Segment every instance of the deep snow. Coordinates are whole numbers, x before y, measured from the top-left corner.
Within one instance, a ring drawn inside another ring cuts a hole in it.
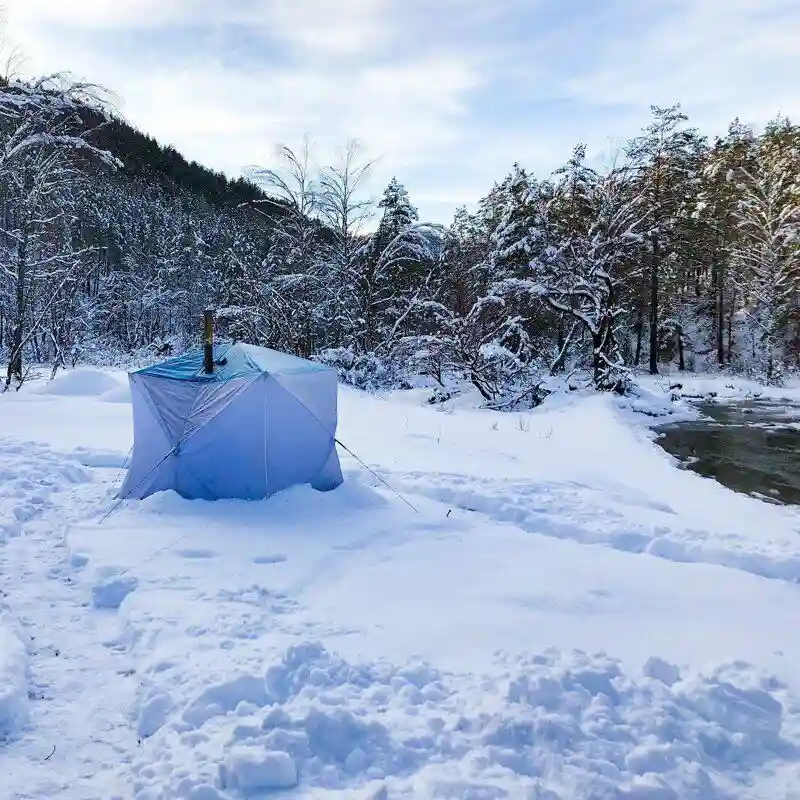
[[[123,373],[77,370],[0,399],[0,737],[0,798],[109,798],[223,800],[286,792],[292,797],[419,798],[783,798],[800,787],[800,642],[796,634],[800,610],[800,511],[758,502],[675,466],[631,405],[650,410],[659,404],[647,395],[634,404],[606,397],[568,396],[529,414],[499,414],[454,406],[427,408],[419,391],[377,398],[341,389],[340,439],[412,503],[415,512],[343,451],[346,482],[332,494],[296,487],[265,502],[189,502],[168,494],[123,504],[108,516],[132,440]],[[696,379],[698,391],[747,392],[725,380]]]

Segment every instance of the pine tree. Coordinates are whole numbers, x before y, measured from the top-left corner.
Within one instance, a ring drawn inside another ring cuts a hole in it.
[[[717,139],[709,152],[703,172],[701,189],[696,215],[699,223],[698,238],[710,276],[710,289],[713,295],[711,306],[713,310],[714,347],[718,364],[722,367],[732,359],[732,320],[735,310],[736,294],[732,260],[732,254],[738,235],[734,215],[741,199],[741,184],[733,178],[741,168],[751,172],[754,166],[756,139],[752,130],[736,120],[729,126],[727,136]],[[728,333],[727,352],[725,345],[726,329]]]
[[[394,177],[387,187],[378,206],[383,212],[376,231],[371,235],[361,251],[361,267],[357,282],[360,330],[357,342],[362,352],[386,351],[391,349],[393,341],[399,332],[399,324],[408,318],[411,304],[418,300],[422,289],[438,260],[441,243],[441,233],[438,227],[419,223],[417,210],[410,202],[406,189]]]
[[[641,136],[631,142],[626,149],[629,158],[638,180],[637,194],[642,208],[648,214],[648,231],[645,251],[648,264],[649,284],[649,367],[651,374],[658,374],[660,322],[660,294],[667,267],[675,262],[683,242],[680,217],[693,190],[689,185],[697,181],[697,171],[704,144],[696,130],[682,127],[687,118],[677,105],[669,108],[652,107],[654,119]]]

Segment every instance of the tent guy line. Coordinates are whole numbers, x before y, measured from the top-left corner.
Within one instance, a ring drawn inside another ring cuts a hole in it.
[[[412,509],[415,513],[420,513],[418,509],[397,490],[385,479],[368,465],[348,447],[337,438],[333,441],[340,446],[363,467],[368,471],[379,481],[402,501]],[[449,517],[450,511],[447,512]]]
[[[338,377],[335,370],[307,359],[242,343],[229,344],[215,357],[207,341],[203,348],[128,374],[134,411],[134,444],[126,461],[129,469],[116,501],[100,520],[101,524],[129,498],[143,498],[162,489],[173,489],[186,499],[262,499],[294,484],[308,483],[322,492],[337,487],[343,480],[335,445],[343,449],[414,512],[419,513],[416,507],[336,436]],[[322,435],[313,434],[309,421],[313,420]],[[161,441],[168,447],[160,454],[154,448]],[[188,449],[186,444],[197,438],[204,440]],[[220,370],[208,369],[209,362]]]

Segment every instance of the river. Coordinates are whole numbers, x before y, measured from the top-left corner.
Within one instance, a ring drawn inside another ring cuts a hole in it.
[[[731,489],[774,503],[800,505],[800,406],[761,400],[748,400],[736,402],[701,403],[698,407],[703,415],[703,419],[661,425],[656,430],[660,435],[657,441],[664,449],[679,459],[688,468],[704,476],[713,478]]]

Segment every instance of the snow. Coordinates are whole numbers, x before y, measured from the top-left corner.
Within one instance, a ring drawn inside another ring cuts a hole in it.
[[[63,371],[39,389],[40,393],[60,396],[85,397],[104,395],[110,392],[119,392],[119,382],[114,376],[103,371],[91,368],[80,368],[68,371]]]
[[[228,753],[222,776],[223,787],[235,788],[244,791],[294,788],[298,781],[298,772],[294,761],[290,755],[283,751],[271,751],[255,746],[234,746]]]
[[[800,511],[763,503],[684,470],[654,444],[650,414],[692,415],[686,405],[669,403],[654,381],[634,402],[571,392],[530,413],[501,414],[470,409],[468,399],[428,408],[420,391],[375,397],[342,388],[339,436],[348,447],[412,504],[413,509],[344,451],[345,484],[329,494],[298,486],[263,502],[191,502],[169,493],[115,506],[114,497],[131,444],[130,404],[109,401],[96,373],[74,371],[70,393],[43,393],[35,383],[0,398],[7,436],[0,440],[0,571],[5,611],[0,618],[0,725],[7,694],[20,709],[0,751],[9,797],[237,800],[277,791],[298,798],[660,798],[771,798],[788,796],[800,779],[800,642],[796,635],[800,570]],[[694,383],[723,393],[727,379],[703,377]],[[121,374],[93,371],[122,385]]]
[[[131,397],[130,386],[126,382],[126,384],[115,386],[108,390],[101,393],[100,399],[106,402],[113,403],[131,403]]]
[[[13,736],[28,720],[28,697],[29,669],[27,649],[20,636],[13,621],[6,612],[0,610],[0,743],[4,738]]]
[[[649,390],[663,393],[670,385],[682,384],[681,392],[685,395],[706,396],[713,393],[718,401],[729,400],[740,400],[756,398],[767,400],[800,403],[800,378],[793,378],[786,381],[784,385],[778,386],[765,385],[753,380],[738,376],[734,377],[718,373],[694,374],[674,370],[658,376],[637,375],[637,381]]]
[[[118,609],[127,596],[137,588],[138,581],[134,576],[119,574],[113,568],[109,570],[103,570],[92,587],[92,602],[94,607],[98,609]]]

